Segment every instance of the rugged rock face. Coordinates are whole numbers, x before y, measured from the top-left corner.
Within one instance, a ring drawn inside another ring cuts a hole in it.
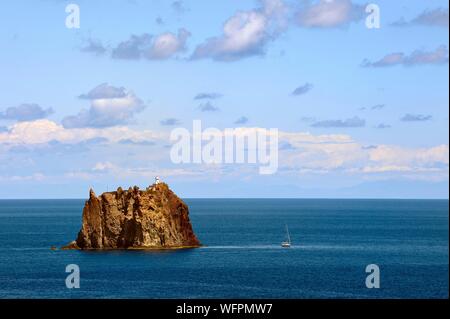
[[[143,192],[136,186],[124,192],[121,188],[114,192],[103,193],[99,198],[91,189],[89,199],[85,204],[83,211],[82,227],[76,240],[64,248],[69,249],[146,249],[169,248],[182,248],[197,247],[201,245],[194,233],[190,222],[188,206],[177,196],[173,193],[165,183],[154,184]]]

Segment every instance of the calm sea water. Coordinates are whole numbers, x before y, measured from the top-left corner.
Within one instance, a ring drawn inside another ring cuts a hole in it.
[[[194,230],[205,247],[191,250],[156,252],[132,251],[96,252],[66,251],[50,251],[50,245],[62,246],[75,238],[80,226],[83,200],[14,200],[0,201],[0,298],[277,298],[448,298],[449,274],[448,228],[449,206],[448,200],[243,200],[196,200],[186,200],[190,208]],[[67,289],[65,285],[65,267],[69,264],[78,264],[81,270],[81,289]],[[367,289],[365,285],[365,266],[376,263],[381,269],[381,289]],[[291,249],[284,249],[279,246],[285,237],[285,223],[289,224],[293,245]]]

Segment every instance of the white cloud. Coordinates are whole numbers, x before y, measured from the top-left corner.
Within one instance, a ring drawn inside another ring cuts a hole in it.
[[[392,24],[392,25],[401,27],[406,26],[420,25],[425,26],[437,27],[441,27],[448,28],[449,26],[449,12],[448,8],[437,8],[432,10],[426,10],[424,11],[412,20],[407,22],[403,18],[400,20]]]
[[[20,122],[10,126],[7,132],[0,133],[0,144],[37,144],[48,143],[52,141],[56,141],[64,143],[77,143],[90,140],[96,138],[104,138],[111,142],[118,142],[125,139],[137,141],[151,141],[157,139],[161,139],[165,136],[164,133],[158,133],[150,131],[135,131],[125,126],[121,126],[106,128],[80,128],[68,129],[61,125],[46,119],[29,122]]]
[[[92,170],[95,171],[101,171],[99,172],[108,171],[116,168],[116,166],[110,162],[99,162],[97,163],[96,163]]]
[[[128,59],[135,60],[143,58],[151,60],[160,60],[172,58],[179,53],[185,51],[186,47],[187,39],[191,36],[190,32],[183,28],[179,29],[177,34],[170,32],[163,33],[155,36],[145,33],[141,35],[133,35],[127,40],[120,43],[113,49],[111,54],[113,58],[120,59]]]
[[[362,19],[364,11],[362,6],[355,4],[353,4],[351,0],[321,0],[315,3],[309,2],[301,8],[297,15],[297,22],[301,27],[324,28],[330,28],[346,26],[350,23]]]
[[[424,166],[431,165],[438,163],[445,165],[449,164],[449,145],[441,145],[429,148],[418,148],[414,149],[410,148],[404,148],[397,146],[380,145],[376,148],[369,151],[370,161],[383,164],[384,165],[405,166],[406,165],[414,167],[415,166]]]
[[[313,172],[320,172],[346,169],[360,164],[368,159],[367,153],[363,149],[360,144],[352,140],[350,136],[340,136],[326,135],[318,136],[301,134],[298,136],[294,135],[287,140],[295,151],[290,150],[285,154],[279,156],[281,164],[285,169],[301,171],[306,170]]]
[[[149,59],[167,59],[171,57],[177,53],[186,50],[186,42],[188,38],[191,34],[185,29],[180,29],[177,35],[169,32],[161,34],[155,37],[152,46],[145,56]]]
[[[84,99],[94,100],[97,99],[104,99],[121,98],[126,97],[127,93],[126,94],[126,89],[123,87],[116,87],[112,86],[107,83],[103,83],[90,90],[88,93],[79,95],[79,98]]]
[[[117,88],[104,83],[91,90],[89,93],[80,95],[81,98],[90,100],[91,105],[89,109],[80,111],[77,115],[65,117],[62,121],[63,126],[67,128],[98,127],[107,127],[127,124],[132,120],[134,115],[144,110],[146,106],[143,101],[130,91],[126,91],[123,87]]]
[[[282,0],[267,0],[262,2],[262,6],[257,9],[246,11],[240,11],[226,21],[223,27],[223,34],[217,37],[213,37],[198,46],[192,56],[193,59],[208,58],[221,61],[231,61],[254,55],[259,55],[264,54],[266,44],[277,36],[280,31],[286,24],[286,18],[287,8]]]
[[[428,176],[430,180],[448,180],[449,150],[449,145],[442,145],[426,148],[409,148],[392,145],[379,145],[369,148],[354,140],[349,135],[313,135],[305,133],[280,133],[280,146],[284,142],[289,143],[290,147],[285,152],[281,149],[280,160],[280,171],[285,170],[292,173],[305,174],[321,174],[339,172],[346,174],[366,176],[373,176],[390,173],[393,178],[399,173],[402,177],[425,180]]]
[[[416,50],[409,55],[402,52],[397,52],[388,54],[383,57],[377,61],[371,62],[367,59],[363,61],[362,66],[365,67],[389,67],[399,65],[407,66],[426,65],[426,64],[433,65],[440,65],[447,64],[449,60],[449,56],[448,49],[446,45],[441,45],[433,51]]]
[[[3,119],[8,120],[27,121],[44,118],[54,113],[52,108],[43,109],[42,107],[37,104],[33,103],[25,103],[18,106],[8,108],[4,111],[0,113],[0,120]]]

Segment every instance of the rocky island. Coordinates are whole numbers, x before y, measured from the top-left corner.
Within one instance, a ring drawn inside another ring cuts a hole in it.
[[[117,191],[104,193],[97,197],[91,188],[89,199],[84,205],[82,220],[82,227],[78,234],[77,239],[61,249],[101,250],[106,249],[164,249],[195,248],[201,245],[194,232],[189,217],[189,207],[164,183],[160,183],[158,179],[157,182],[145,190],[141,190],[136,186],[125,191],[119,187]]]

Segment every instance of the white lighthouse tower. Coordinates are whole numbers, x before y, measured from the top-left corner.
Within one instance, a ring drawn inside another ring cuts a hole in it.
[[[155,179],[155,184],[157,185],[161,183],[159,176],[156,176]]]

